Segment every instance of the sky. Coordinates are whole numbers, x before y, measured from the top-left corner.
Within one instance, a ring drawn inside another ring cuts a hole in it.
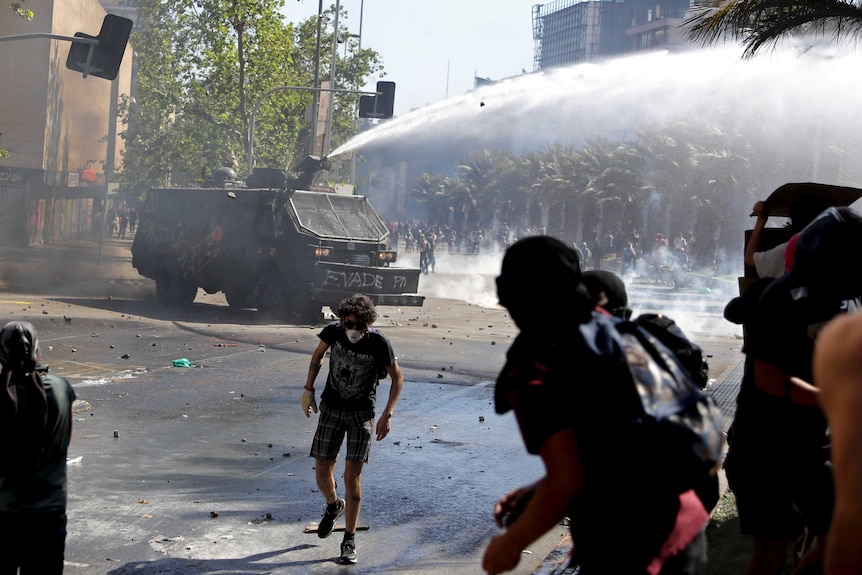
[[[495,80],[533,71],[534,42],[532,36],[532,8],[539,0],[341,0],[341,5],[348,13],[346,24],[352,34],[359,34],[361,13],[361,47],[374,49],[381,55],[386,76],[370,78],[369,91],[381,79],[396,82],[395,115],[402,115],[413,109],[466,93],[474,88],[474,75]],[[284,12],[288,21],[297,22],[317,14],[320,0],[285,0]],[[323,0],[324,10],[334,4],[336,0]]]

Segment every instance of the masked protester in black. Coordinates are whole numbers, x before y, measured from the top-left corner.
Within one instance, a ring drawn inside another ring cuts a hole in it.
[[[0,455],[0,574],[16,573],[20,569],[20,575],[57,575],[63,572],[65,546],[67,493],[66,460],[71,433],[71,407],[76,395],[66,379],[49,375],[38,364],[39,342],[34,328],[29,322],[17,321],[6,324],[0,331],[0,386],[0,425],[4,440]]]
[[[581,573],[648,574],[699,573],[705,561],[706,547],[702,529],[709,517],[694,492],[677,493],[658,490],[642,481],[649,470],[636,470],[617,460],[622,427],[613,425],[637,398],[631,388],[631,379],[619,362],[594,354],[581,327],[590,323],[610,321],[606,314],[594,312],[593,300],[582,284],[577,253],[561,242],[546,235],[522,239],[507,250],[497,282],[499,302],[508,309],[520,332],[507,354],[507,361],[495,388],[495,408],[501,414],[513,409],[528,452],[541,456],[547,473],[535,483],[515,490],[502,497],[495,506],[495,520],[507,531],[492,538],[484,554],[483,569],[492,575],[516,568],[522,551],[566,517],[570,517],[574,546],[572,563],[581,566]]]

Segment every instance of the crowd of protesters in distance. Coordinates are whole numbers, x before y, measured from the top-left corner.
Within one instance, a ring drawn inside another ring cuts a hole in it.
[[[587,235],[589,239],[570,239],[570,245],[577,253],[584,268],[600,269],[610,261],[623,277],[637,275],[656,281],[663,281],[675,286],[684,284],[683,275],[694,268],[693,254],[696,237],[691,233],[678,233],[670,237],[658,232],[649,241],[635,228],[628,233],[598,232],[594,227]],[[416,252],[420,254],[420,266],[425,273],[433,273],[436,265],[436,257],[441,254],[461,254],[474,255],[504,251],[519,239],[539,235],[549,235],[545,228],[532,226],[512,228],[505,222],[494,230],[486,230],[480,227],[460,231],[448,225],[433,225],[414,222],[392,221],[387,224],[390,232],[390,244],[393,249],[402,250],[406,253]],[[717,258],[713,257],[710,262],[702,262],[700,267],[717,268]]]
[[[125,239],[128,231],[130,238],[134,236],[138,221],[138,209],[135,205],[124,200],[116,202],[109,207],[107,214],[103,216],[100,205],[95,205],[92,214],[92,228],[94,236],[98,238],[98,231],[103,222],[105,236],[118,239]]]

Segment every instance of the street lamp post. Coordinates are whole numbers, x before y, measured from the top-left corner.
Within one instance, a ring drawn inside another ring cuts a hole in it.
[[[376,95],[378,92],[368,92],[343,89],[328,89],[312,88],[300,86],[279,86],[264,93],[254,104],[250,118],[249,125],[247,154],[248,162],[248,176],[252,173],[254,166],[254,139],[255,123],[257,112],[263,100],[273,93],[281,91],[301,91],[312,92],[317,95],[322,91],[333,93],[344,93],[358,95]]]
[[[333,27],[333,36],[330,71],[330,88],[335,90],[336,72],[336,67],[338,27],[340,8],[340,0],[336,0],[335,7],[335,13]],[[326,128],[323,145],[322,154],[323,157],[327,156],[330,151],[333,123],[334,97],[329,97],[328,102]]]
[[[323,16],[323,0],[319,0],[318,16],[316,34],[316,53],[313,84],[313,88],[317,90],[320,86],[320,69],[321,47],[321,24]],[[315,154],[317,134],[317,120],[318,114],[320,93],[315,90],[313,99],[312,122],[310,133],[310,156]]]

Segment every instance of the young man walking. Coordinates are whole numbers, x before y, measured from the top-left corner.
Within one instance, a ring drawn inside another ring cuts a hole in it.
[[[309,418],[311,411],[318,412],[315,396],[314,382],[321,369],[326,351],[330,351],[329,371],[321,397],[320,415],[310,454],[316,461],[316,482],[327,503],[318,528],[318,536],[323,539],[330,535],[338,518],[346,512],[344,537],[341,547],[341,562],[354,565],[357,561],[355,537],[361,503],[361,473],[363,464],[368,462],[372,435],[379,441],[387,436],[391,427],[391,419],[403,386],[403,377],[388,339],[380,331],[370,328],[378,316],[373,303],[367,296],[359,294],[342,300],[338,310],[339,320],[328,324],[318,335],[320,341],[312,356],[302,399],[303,413]],[[392,378],[388,400],[375,425],[375,408],[378,379],[384,371]],[[346,435],[347,441],[344,476],[345,498],[338,498],[334,473],[337,457]]]

